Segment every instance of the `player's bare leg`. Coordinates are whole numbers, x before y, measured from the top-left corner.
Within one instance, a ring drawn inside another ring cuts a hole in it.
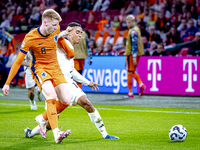
[[[30,88],[28,88],[28,96],[31,106],[31,110],[37,110],[36,102],[34,100],[34,91],[35,87],[34,86]]]
[[[57,85],[55,88],[56,94],[57,92],[57,96],[59,100],[60,101],[65,104],[68,105],[70,104],[70,94],[69,90],[68,83],[64,83]]]
[[[49,80],[48,80],[44,82],[42,86],[42,92],[45,97],[47,105],[47,118],[46,118],[45,118],[41,115],[37,116],[36,119],[36,120],[40,127],[40,132],[43,138],[46,138],[46,131],[47,119],[48,119],[49,122],[54,135],[55,141],[57,143],[63,142],[61,141],[68,135],[69,135],[71,131],[69,130],[63,132],[58,129],[58,122],[56,106],[56,101],[57,95],[55,90],[53,86],[51,81]],[[62,94],[62,93],[59,88],[63,88],[63,86],[60,86],[57,90],[60,92],[57,94]],[[65,96],[63,95],[59,96],[62,97],[64,99],[61,100],[66,100],[65,103],[70,103],[65,99],[63,97]]]
[[[109,135],[108,134],[103,123],[103,121],[99,113],[94,107],[90,101],[89,101],[85,95],[82,96],[78,99],[77,104],[84,108],[88,113],[89,116],[91,120],[95,125],[102,135],[104,139],[119,139],[118,137]]]

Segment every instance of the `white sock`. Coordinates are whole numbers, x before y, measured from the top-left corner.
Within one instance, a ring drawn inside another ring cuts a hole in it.
[[[56,128],[52,130],[54,135],[54,138],[57,138],[57,134],[59,130],[60,129]]]
[[[88,113],[89,116],[91,120],[95,125],[102,135],[104,139],[108,134],[106,130],[101,117],[97,110],[95,109],[96,110],[92,113]]]
[[[34,100],[30,100],[29,98],[30,104],[34,104],[36,102]]]
[[[133,95],[133,93],[131,92],[129,92],[129,95]]]
[[[140,87],[144,84],[142,83],[138,85],[140,86],[138,87]]]
[[[40,129],[39,125],[35,127],[31,132],[31,134],[27,134],[30,136],[28,137],[32,137],[38,134],[40,134]]]

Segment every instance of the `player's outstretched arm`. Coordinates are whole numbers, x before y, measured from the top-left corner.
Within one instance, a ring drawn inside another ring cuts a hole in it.
[[[23,61],[25,56],[27,55],[21,52],[19,52],[19,54],[17,58],[13,64],[12,66],[9,74],[5,84],[3,88],[3,90],[2,88],[4,94],[7,95],[9,94],[8,89],[9,91],[9,86],[12,80],[18,71]]]

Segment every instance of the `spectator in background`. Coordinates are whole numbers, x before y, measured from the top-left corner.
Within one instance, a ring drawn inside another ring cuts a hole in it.
[[[156,30],[158,30],[162,33],[165,33],[169,31],[171,26],[171,22],[167,19],[166,18],[163,12],[159,12],[158,15],[158,19],[156,23]]]
[[[61,13],[67,12],[68,10],[68,5],[69,1],[65,1],[65,3],[64,1],[61,7]]]
[[[184,0],[184,5],[186,6],[186,10],[189,11],[190,11],[191,5],[189,2],[189,0]]]
[[[120,24],[120,30],[127,30],[128,28],[127,27],[126,20],[126,16],[123,16],[123,20]]]
[[[181,37],[185,34],[187,27],[188,29],[187,22],[186,18],[182,18],[181,20],[181,24],[177,27],[177,29],[180,33],[181,31],[180,35]],[[184,31],[184,32],[183,33],[183,31]]]
[[[34,7],[32,10],[31,17],[30,15],[29,23],[33,25],[39,25],[40,21],[40,15],[38,7]]]
[[[90,39],[89,44],[90,47],[92,51],[92,55],[94,56],[95,55],[97,46],[95,40],[94,39]]]
[[[176,25],[172,25],[172,26],[169,33],[167,33],[167,38],[166,43],[167,45],[180,43],[181,41],[180,34],[178,30],[177,32]]]
[[[155,41],[157,43],[161,43],[162,42],[162,38],[161,40],[160,35],[157,34],[155,28],[155,26],[149,26],[149,37],[148,41],[153,42],[151,41]]]
[[[160,57],[161,56],[168,56],[168,55],[164,48],[164,44],[163,43],[159,43],[157,46],[157,51]]]
[[[29,7],[26,7],[24,14],[24,16],[25,24],[28,25],[28,21],[31,14],[31,11]]]
[[[125,7],[121,8],[120,10],[119,19],[121,23],[123,20],[124,15],[125,17]]]
[[[193,19],[190,19],[189,22],[189,27],[186,31],[185,35],[183,35],[182,40],[183,42],[184,40],[184,38],[189,38],[191,40],[195,37],[195,33],[199,30],[198,28],[194,26],[194,22]]]
[[[191,14],[192,13],[188,11],[186,17],[187,22],[190,22],[188,21],[192,19],[194,23],[195,28],[196,26],[197,22],[196,18],[195,20]]]
[[[185,18],[186,18],[187,14],[187,10],[185,5],[183,5],[182,8],[182,17]]]
[[[183,5],[185,5],[180,1],[182,0],[174,0],[175,4],[174,4],[177,12],[181,14],[183,13],[182,10]]]
[[[105,53],[106,56],[115,56],[115,50],[114,52],[112,43],[108,42],[107,45],[107,51]]]
[[[102,30],[107,31],[112,31],[112,26],[113,22],[111,22],[111,18],[110,15],[106,15],[106,18],[105,16],[107,23],[104,24],[104,29]]]
[[[110,4],[110,1],[108,0],[97,0],[93,8],[93,11],[104,11],[108,9]]]
[[[161,12],[159,11],[161,11],[161,7],[163,7],[165,5],[159,1],[161,0],[155,0],[155,4],[153,6],[155,11]]]
[[[197,26],[200,30],[200,19],[198,19],[197,21],[197,25],[196,28]]]
[[[94,17],[94,13],[92,10],[89,14],[88,20],[86,25],[85,30],[95,30],[93,31],[97,30],[97,27],[98,23],[96,19]],[[84,20],[83,19],[83,21],[84,21]]]
[[[138,10],[137,21],[138,19],[141,20],[136,22],[140,22],[144,20],[145,15],[143,13],[143,8],[140,7]]]
[[[101,15],[101,20],[100,20],[98,25],[97,28],[99,31],[103,31],[104,29],[104,24],[108,23],[108,20],[106,18],[107,13],[106,12],[102,12]]]
[[[104,54],[104,50],[103,52],[104,47],[103,44],[100,44],[97,49],[96,54],[95,52],[95,56],[103,56]]]
[[[112,23],[112,31],[119,31],[120,29],[120,21],[118,16],[116,16],[118,15],[114,16],[114,19]]]
[[[154,9],[151,5],[149,13],[149,20],[147,21],[155,21],[156,22],[157,21],[157,17],[155,13]]]
[[[188,49],[188,54],[192,55],[193,56],[200,56],[200,32],[196,32],[195,35],[195,40],[196,42],[193,47],[189,50]]]
[[[145,36],[148,40],[149,38],[149,34],[146,30],[146,26],[145,22],[139,22],[138,25],[139,28],[142,36],[143,38]]]
[[[194,18],[196,21],[198,19],[198,15],[197,10],[195,5],[191,5],[190,10],[192,18]]]
[[[169,12],[171,11],[171,4],[169,0],[164,0],[163,5],[164,3],[165,10]],[[161,6],[161,10],[162,12],[162,8]],[[168,17],[168,19],[169,19],[169,18]]]
[[[139,9],[136,5],[134,1],[130,1],[130,3],[125,11],[126,16],[127,15],[132,14],[132,15],[137,16],[137,14],[138,10],[136,9]]]
[[[144,9],[143,15],[144,14],[143,22],[144,20],[144,22],[148,22],[150,20],[149,15],[149,10],[146,6]]]
[[[156,51],[157,49],[157,44],[155,41],[151,42],[149,50],[148,48],[146,52],[145,51],[145,56],[159,56],[158,52]]]
[[[147,36],[142,36],[142,39],[145,52],[148,50],[146,49],[149,49],[151,45],[151,42],[148,41],[146,37]]]
[[[174,23],[178,21],[178,15],[179,15],[176,10],[175,6],[172,6],[171,11],[171,15],[170,22]]]
[[[168,11],[164,5],[162,8],[161,6],[161,11],[160,12],[164,14],[165,18],[169,20],[171,17],[171,12],[169,10]]]
[[[2,21],[0,25],[0,28],[5,28],[10,27],[10,22],[5,12],[4,14],[3,12],[2,17]]]

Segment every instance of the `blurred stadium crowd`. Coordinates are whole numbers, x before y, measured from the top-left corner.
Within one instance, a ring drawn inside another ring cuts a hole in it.
[[[1,46],[0,51],[0,65],[1,79],[2,77],[2,72],[6,67],[8,72],[17,55],[18,48],[15,43],[16,39],[12,36],[22,33],[27,33],[32,27],[38,27],[41,23],[41,15],[44,10],[48,8],[55,9],[61,16],[63,20],[60,24],[61,30],[65,29],[68,23],[75,20],[79,21],[83,28],[86,32],[90,40],[89,44],[92,50],[94,56],[123,56],[128,30],[126,24],[126,16],[129,14],[133,14],[136,18],[136,24],[140,28],[146,56],[198,56],[200,53],[199,46],[200,48],[200,34],[199,30],[200,24],[200,0],[33,0],[29,1],[23,0],[18,1],[10,0],[0,0],[0,42]],[[193,40],[196,42],[190,47],[186,47],[170,52],[165,51],[166,46],[173,45],[185,42],[191,41]]]

